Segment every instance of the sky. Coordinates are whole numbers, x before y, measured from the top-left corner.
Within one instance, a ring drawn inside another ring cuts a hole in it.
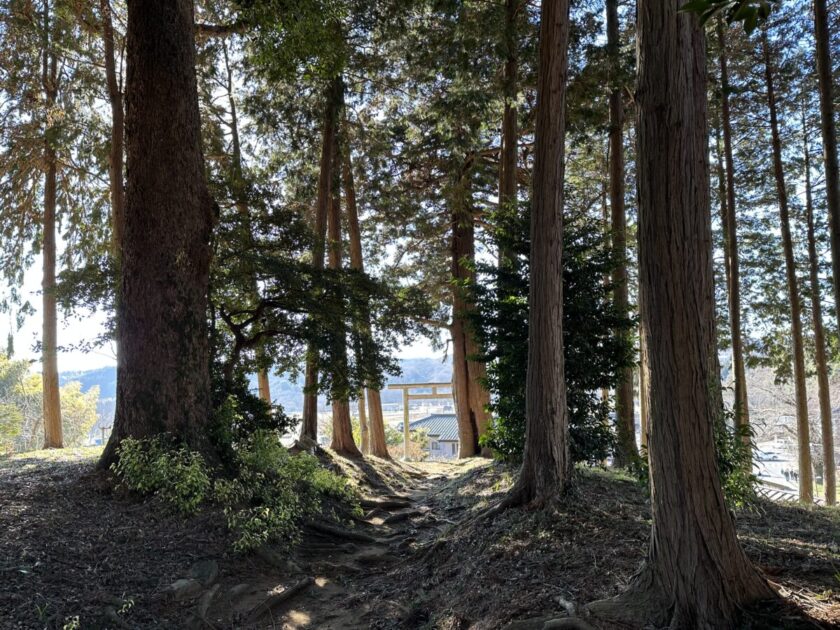
[[[58,333],[59,345],[66,348],[58,354],[58,367],[60,372],[86,371],[117,364],[113,345],[109,344],[86,352],[71,347],[93,339],[103,330],[106,317],[101,313],[82,312],[67,320],[63,319],[60,311]],[[23,299],[28,299],[34,308],[34,313],[26,319],[23,327],[17,331],[12,331],[14,338],[15,358],[33,360],[32,371],[40,371],[40,355],[35,348],[41,334],[41,257],[37,256],[33,265],[25,274],[22,295]],[[420,339],[416,343],[402,347],[396,355],[402,359],[434,357],[441,355],[443,351],[435,351],[428,340]],[[4,340],[12,325],[7,318],[0,326],[0,338]]]

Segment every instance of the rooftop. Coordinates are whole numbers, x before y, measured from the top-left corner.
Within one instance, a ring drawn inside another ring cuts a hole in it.
[[[430,437],[435,437],[441,441],[459,441],[457,418],[455,414],[433,414],[426,417],[410,422],[409,426],[410,430],[426,429]]]

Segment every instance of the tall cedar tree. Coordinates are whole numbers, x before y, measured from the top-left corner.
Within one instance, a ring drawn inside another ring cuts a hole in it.
[[[564,365],[562,318],[562,237],[563,233],[565,108],[569,31],[569,0],[547,0],[541,7],[534,167],[533,172],[533,204],[531,216],[531,238],[529,307],[530,311],[527,379],[526,384],[526,433],[522,467],[519,479],[501,506],[506,507],[554,500],[569,488],[572,472],[569,445],[569,432]]]
[[[166,432],[201,452],[210,452],[206,429],[211,413],[207,301],[213,205],[205,180],[195,68],[192,0],[151,0],[128,3],[126,113],[127,184],[117,329],[122,359],[118,369],[116,413],[112,433],[100,463],[107,465],[116,458],[118,444],[127,436],[144,438]]]
[[[824,161],[832,256],[832,268],[834,279],[840,278],[840,169],[838,165],[838,158],[833,89],[832,66],[827,0],[814,0],[814,13],[816,56],[816,65],[819,84],[822,140],[823,140]],[[835,314],[840,326],[840,282],[835,282],[834,288]]]
[[[739,607],[772,596],[772,591],[750,563],[737,541],[734,523],[726,507],[716,467],[713,425],[722,410],[716,347],[706,111],[706,68],[705,35],[696,16],[680,11],[682,0],[640,0],[638,7],[638,120],[639,256],[643,327],[650,364],[650,408],[649,451],[653,526],[646,563],[627,591],[614,599],[590,604],[590,609],[597,617],[619,619],[635,626],[708,629],[733,627]]]
[[[717,33],[719,52],[721,125],[723,134],[723,150],[725,161],[725,194],[721,199],[723,214],[722,218],[724,234],[724,263],[726,270],[730,330],[735,387],[735,422],[738,427],[749,424],[749,412],[742,336],[741,313],[741,291],[740,264],[737,229],[735,174],[732,140],[732,131],[730,107],[730,85],[729,80],[726,33],[722,18],[717,23]]]
[[[625,198],[625,175],[623,133],[624,116],[621,86],[618,79],[620,75],[618,0],[606,0],[607,44],[612,83],[609,98],[609,191],[611,214],[612,243],[617,263],[612,275],[616,311],[623,316],[628,314],[628,288]],[[632,368],[622,369],[616,389],[617,438],[615,463],[620,466],[629,466],[638,454],[635,439],[634,393]]]
[[[810,448],[810,431],[806,383],[804,340],[802,327],[801,299],[799,291],[793,240],[791,232],[789,204],[783,163],[774,80],[774,75],[767,29],[763,27],[761,35],[767,103],[770,119],[774,176],[777,190],[789,302],[796,405],[799,481],[799,498],[802,503],[813,503],[813,477]]]

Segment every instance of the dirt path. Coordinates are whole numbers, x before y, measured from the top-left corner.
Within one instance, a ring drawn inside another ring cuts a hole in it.
[[[366,497],[361,503],[365,513],[354,527],[345,529],[319,525],[308,529],[304,540],[294,553],[293,564],[296,570],[284,576],[284,588],[292,588],[311,577],[311,582],[291,597],[268,610],[257,620],[251,619],[253,626],[288,629],[315,628],[326,630],[370,629],[382,612],[373,609],[371,586],[406,559],[415,548],[430,544],[454,523],[436,510],[434,497],[440,486],[460,472],[458,466],[439,465],[401,466],[405,474],[401,491],[397,493],[387,491]],[[220,616],[216,615],[217,623],[230,619],[242,623],[244,614],[258,605],[272,579],[266,576],[262,584],[255,584],[256,591],[252,597],[242,599],[234,610]]]

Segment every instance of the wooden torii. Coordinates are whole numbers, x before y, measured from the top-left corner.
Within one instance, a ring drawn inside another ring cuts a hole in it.
[[[402,390],[403,402],[403,420],[404,460],[408,462],[409,422],[409,401],[414,400],[443,399],[454,399],[454,390],[451,383],[410,383],[406,384],[391,384],[386,387],[390,390]],[[414,389],[431,389],[431,393],[410,393]],[[439,388],[449,388],[449,392],[439,392]]]

